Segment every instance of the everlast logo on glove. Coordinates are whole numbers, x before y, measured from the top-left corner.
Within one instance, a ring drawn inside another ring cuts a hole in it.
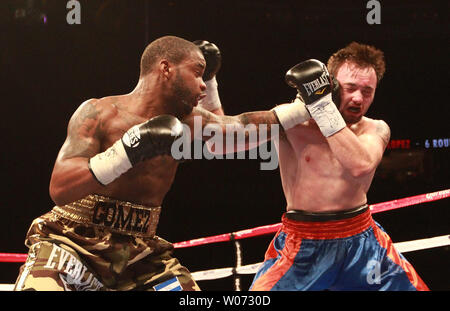
[[[140,137],[139,125],[138,125],[129,129],[124,135],[122,139],[123,143],[128,147],[134,148],[138,146],[139,145]]]
[[[323,87],[323,86],[330,85],[330,82],[327,74],[325,73],[317,79],[311,82],[302,84],[305,90],[307,91],[308,95],[309,96],[315,92],[319,89]],[[325,89],[324,89],[319,93],[318,91],[316,94],[321,96]]]

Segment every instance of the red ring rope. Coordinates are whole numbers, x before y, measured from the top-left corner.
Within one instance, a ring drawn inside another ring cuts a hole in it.
[[[281,222],[276,224],[263,226],[235,232],[202,238],[176,243],[173,245],[177,248],[189,247],[218,242],[230,241],[231,235],[234,235],[234,239],[242,239],[267,234],[277,232],[281,225]],[[370,205],[370,209],[373,214],[412,205],[416,205],[422,203],[434,201],[450,197],[450,189],[424,194],[414,196]]]
[[[230,241],[232,237],[236,240],[277,232],[281,225],[281,223],[276,223],[278,224],[267,225],[239,231],[233,233],[229,233],[191,240],[182,242],[174,243],[174,248],[182,248],[220,242]],[[386,211],[419,204],[438,200],[450,197],[450,189],[445,189],[447,190],[438,191],[395,200],[370,205],[371,211],[373,214]],[[26,262],[27,254],[4,253],[0,253],[0,262]]]

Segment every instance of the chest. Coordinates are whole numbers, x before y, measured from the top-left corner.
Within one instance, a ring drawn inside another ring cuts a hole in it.
[[[127,131],[132,127],[138,124],[142,123],[146,121],[146,119],[133,114],[128,113],[120,109],[114,116],[103,121],[101,127],[101,149],[105,150],[112,145],[116,141],[122,137],[126,131]]]
[[[295,159],[297,162],[297,166],[303,171],[310,171],[321,175],[342,174],[343,170],[342,166],[332,151],[326,139],[317,128],[306,127],[302,129],[288,134],[289,141],[295,155]]]
[[[114,144],[115,142],[123,137],[124,133],[134,126],[147,121],[147,119],[128,113],[124,111],[120,111],[115,117],[108,120],[103,124],[102,129],[101,149],[105,150]],[[152,178],[167,177],[167,175],[172,175],[177,166],[176,162],[171,156],[158,156],[158,157],[146,160],[137,164],[138,169],[130,170],[126,175],[130,178],[135,179],[147,176],[152,176]]]

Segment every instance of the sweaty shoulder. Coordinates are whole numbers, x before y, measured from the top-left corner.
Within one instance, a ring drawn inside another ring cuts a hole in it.
[[[103,98],[101,99],[89,99],[82,103],[73,114],[70,120],[68,130],[72,134],[76,134],[87,137],[97,136],[101,130],[101,128],[105,121],[114,117],[117,113],[117,108],[109,98]]]
[[[100,119],[100,120],[104,121],[113,118],[118,114],[119,108],[118,109],[119,104],[117,103],[121,102],[117,99],[117,96],[112,96],[110,97],[105,97],[100,99],[96,99],[93,103]]]
[[[390,139],[390,137],[391,133],[390,128],[386,122],[382,120],[371,119],[366,117],[365,116],[365,120],[367,124],[367,131],[373,133],[381,138],[385,144],[386,145],[387,145]]]

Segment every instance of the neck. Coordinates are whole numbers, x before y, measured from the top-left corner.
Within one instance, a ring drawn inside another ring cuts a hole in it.
[[[146,77],[140,78],[135,88],[129,95],[136,98],[137,105],[133,105],[133,107],[129,107],[137,114],[145,118],[150,118],[157,115],[168,114],[176,116],[177,112],[173,110],[174,105],[171,104],[171,100],[164,93],[164,89],[160,82],[156,79],[152,79],[148,76]]]
[[[363,127],[366,122],[367,118],[363,116],[358,122],[351,123],[347,123],[347,125],[353,132],[357,132]]]

